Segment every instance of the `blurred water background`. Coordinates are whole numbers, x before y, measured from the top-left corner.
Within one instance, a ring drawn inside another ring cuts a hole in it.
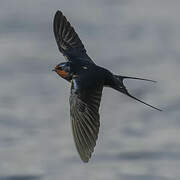
[[[180,176],[180,87],[179,80],[180,74],[179,70],[180,64],[180,10],[180,0],[174,0],[108,0],[92,1],[84,0],[33,0],[29,1],[19,0],[0,0],[0,136],[0,180],[82,180],[179,180]],[[63,56],[59,53],[52,30],[52,23],[54,15],[57,9],[61,10],[75,28],[83,42],[90,56],[97,64],[105,67],[117,74],[153,79],[159,82],[155,84],[129,80],[126,84],[134,95],[164,110],[160,112],[147,107],[113,90],[106,88],[103,92],[102,102],[100,111],[101,115],[101,124],[99,137],[95,151],[89,163],[85,164],[81,162],[74,145],[69,116],[69,91],[70,85],[51,71],[55,64],[64,61]]]

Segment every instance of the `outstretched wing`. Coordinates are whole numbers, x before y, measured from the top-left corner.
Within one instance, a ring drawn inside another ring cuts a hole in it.
[[[101,85],[94,87],[96,88],[86,89],[80,89],[78,88],[79,86],[77,81],[73,79],[71,88],[70,105],[70,114],[72,126],[72,130],[76,147],[79,154],[82,160],[82,161],[87,162],[90,158],[92,153],[93,153],[96,142],[98,135],[100,123],[99,109],[102,93],[103,86]]]
[[[67,20],[65,16],[63,15],[61,11],[57,11],[55,15],[54,20],[53,26],[55,38],[59,49],[62,54],[67,57],[68,60],[73,61],[80,60],[87,61],[93,63],[94,63],[86,53],[86,51],[82,42],[78,36],[74,29],[71,25]]]

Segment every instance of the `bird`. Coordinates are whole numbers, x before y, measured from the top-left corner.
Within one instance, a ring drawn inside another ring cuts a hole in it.
[[[71,85],[70,96],[69,100],[70,106],[70,116],[73,136],[76,148],[79,154],[82,161],[87,163],[91,157],[95,147],[98,136],[100,124],[100,120],[99,109],[102,95],[103,87],[109,87],[118,91],[146,105],[159,111],[163,111],[162,110],[143,101],[135,97],[129,93],[124,84],[124,79],[134,79],[148,81],[153,82],[157,82],[152,80],[141,78],[125,76],[117,75],[102,67],[97,65],[88,55],[83,43],[74,29],[66,18],[59,9],[55,14],[53,24],[53,29],[55,38],[59,51],[62,53],[66,60],[67,61],[57,64],[52,71],[54,71],[62,78],[68,81]]]

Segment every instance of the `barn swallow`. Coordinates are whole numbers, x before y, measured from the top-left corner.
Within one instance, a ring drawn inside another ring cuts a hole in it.
[[[66,18],[61,11],[57,11],[54,18],[53,27],[55,37],[59,50],[64,56],[67,62],[63,62],[55,66],[53,70],[61,77],[71,83],[71,92],[69,100],[70,104],[70,117],[72,126],[72,130],[75,144],[80,157],[83,162],[88,162],[94,150],[98,136],[100,124],[99,118],[100,120],[99,110],[103,87],[109,87],[114,89],[140,102],[157,110],[162,111],[159,109],[138,99],[130,94],[127,90],[123,82],[124,79],[134,79],[156,82],[152,80],[134,77],[116,75],[106,69],[95,64],[95,62],[87,55],[86,50],[82,42],[77,34],[74,29]]]

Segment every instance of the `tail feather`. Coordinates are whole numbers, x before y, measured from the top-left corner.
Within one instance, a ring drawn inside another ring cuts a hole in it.
[[[127,90],[123,83],[123,80],[127,78],[128,79],[134,79],[148,81],[153,82],[157,82],[152,80],[147,79],[132,77],[124,76],[114,75],[117,80],[118,80],[117,87],[113,88],[121,92],[134,99],[150,107],[159,111],[163,111],[162,110],[145,102],[131,95]]]
[[[121,80],[122,81],[125,79],[134,79],[147,81],[155,83],[158,82],[153,80],[141,78],[136,77],[122,76],[118,75],[114,75],[116,78]]]
[[[130,97],[146,105],[159,111],[163,111],[162,110],[158,108],[147,103],[133,96],[127,92],[125,94]]]

